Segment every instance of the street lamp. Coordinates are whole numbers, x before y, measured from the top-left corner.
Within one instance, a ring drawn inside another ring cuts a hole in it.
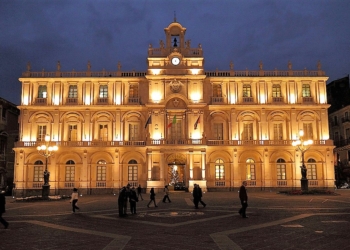
[[[304,153],[308,150],[313,143],[313,140],[309,139],[310,140],[304,140],[304,132],[303,130],[299,130],[299,138],[295,141],[292,142],[292,146],[297,147],[297,149],[301,152],[302,160],[302,166],[300,166],[301,170],[302,177],[301,180],[301,187],[302,191],[308,191],[308,184],[307,173],[307,169],[305,165],[304,157]]]
[[[50,135],[46,135],[45,138],[45,144],[42,145],[37,147],[38,153],[43,156],[45,157],[45,170],[43,174],[44,174],[44,184],[42,187],[42,197],[44,198],[48,198],[50,191],[50,187],[49,183],[50,171],[49,173],[47,168],[48,164],[48,158],[54,154],[58,149],[58,148],[56,145],[52,146],[50,146]]]

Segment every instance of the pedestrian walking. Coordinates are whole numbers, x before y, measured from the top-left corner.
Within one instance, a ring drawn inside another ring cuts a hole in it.
[[[130,192],[129,203],[130,201],[130,208],[131,214],[136,214],[136,204],[138,201],[138,197],[136,193],[135,188],[133,187]]]
[[[171,202],[171,201],[169,197],[169,192],[168,185],[165,185],[164,190],[163,204],[164,202],[165,204],[166,200],[168,200],[170,204]]]
[[[137,188],[137,196],[139,199],[140,197],[142,201],[143,200],[142,193],[142,189],[140,183],[139,186]]]
[[[199,203],[201,203],[205,209],[206,205],[202,200],[202,191],[199,185],[197,184],[198,191],[199,197],[199,201],[198,199]]]
[[[249,218],[246,215],[246,210],[248,206],[248,198],[246,189],[247,183],[247,181],[243,181],[239,191],[239,198],[241,202],[242,207],[241,208],[239,211],[239,214],[244,218]]]
[[[127,215],[124,212],[124,207],[125,207],[124,203],[127,202],[126,189],[125,185],[120,191],[119,193],[118,200],[118,207],[119,217],[123,217]]]
[[[9,225],[9,224],[2,216],[2,214],[6,212],[5,206],[6,204],[5,191],[3,190],[1,191],[0,192],[0,221],[4,226],[5,229],[7,229]]]
[[[148,208],[149,206],[152,202],[153,200],[153,202],[155,206],[155,207],[159,207],[156,205],[155,197],[156,195],[154,191],[154,190],[153,186],[150,191],[150,200],[147,206]]]
[[[75,211],[77,208],[80,212],[79,206],[78,208],[76,205],[78,201],[78,190],[79,189],[75,188],[73,190],[73,194],[72,192],[70,203],[72,203],[72,209],[74,214],[75,212]]]

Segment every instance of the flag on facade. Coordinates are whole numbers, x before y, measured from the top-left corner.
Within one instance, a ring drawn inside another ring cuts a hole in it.
[[[194,129],[196,130],[198,125],[200,122],[200,114],[196,121],[194,125]]]
[[[151,116],[152,115],[150,115],[145,125],[145,130],[147,128],[148,124],[151,124],[152,123]]]
[[[172,122],[168,124],[167,128],[168,126],[168,128],[172,127],[173,124],[176,124],[176,114],[173,118]]]

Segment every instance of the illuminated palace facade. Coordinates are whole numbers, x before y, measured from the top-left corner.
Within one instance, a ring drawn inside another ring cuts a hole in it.
[[[230,191],[238,188],[243,180],[247,180],[250,188],[259,190],[300,189],[302,153],[291,143],[299,137],[299,130],[304,130],[304,137],[313,140],[313,144],[305,153],[305,163],[308,169],[309,188],[334,188],[333,140],[329,140],[326,85],[327,78],[319,63],[315,71],[304,70],[294,71],[290,62],[286,71],[275,70],[265,71],[261,62],[257,71],[235,71],[232,61],[228,71],[205,71],[202,45],[192,48],[189,40],[185,40],[186,28],[174,20],[165,30],[165,40],[160,41],[159,47],[148,46],[147,72],[123,72],[119,62],[116,71],[92,72],[90,62],[84,72],[62,72],[58,61],[56,72],[32,72],[30,63],[20,79],[22,86],[20,113],[20,136],[15,148],[15,174],[16,196],[40,194],[43,183],[43,172],[47,166],[50,176],[50,194],[68,194],[74,186],[86,194],[112,193],[129,183],[134,186],[140,185],[148,190],[152,187],[160,190],[164,185],[182,182],[191,191],[195,182],[208,191]],[[58,146],[58,151],[46,160],[36,149],[43,144],[45,135],[50,135],[50,144]]]

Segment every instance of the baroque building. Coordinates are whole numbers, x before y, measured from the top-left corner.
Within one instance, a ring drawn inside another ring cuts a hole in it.
[[[194,183],[199,184],[203,190],[214,191],[218,190],[227,191],[237,189],[243,180],[248,180],[248,185],[259,190],[270,189],[300,189],[302,154],[305,158],[310,188],[329,188],[334,186],[333,141],[329,140],[326,84],[327,78],[319,63],[316,70],[293,70],[290,61],[287,70],[264,70],[261,62],[257,71],[236,71],[232,62],[228,71],[205,71],[202,45],[191,47],[191,41],[185,39],[186,28],[175,20],[165,30],[165,40],[160,40],[159,47],[148,46],[147,72],[123,71],[119,62],[116,71],[93,72],[89,62],[85,72],[62,72],[59,61],[56,72],[32,72],[30,63],[20,79],[22,86],[20,126],[20,139],[15,148],[16,156],[15,179],[17,196],[40,193],[43,182],[43,172],[45,168],[45,158],[37,152],[37,146],[43,143],[45,135],[49,135],[51,143],[59,147],[58,151],[46,160],[50,176],[50,194],[69,194],[73,186],[79,188],[80,192],[89,194],[118,192],[121,187],[129,183],[134,186],[140,185],[145,188],[161,189],[167,184],[183,183],[191,191]],[[304,130],[306,139],[313,139],[313,145],[303,154],[292,145],[292,141],[297,139],[300,129]]]

